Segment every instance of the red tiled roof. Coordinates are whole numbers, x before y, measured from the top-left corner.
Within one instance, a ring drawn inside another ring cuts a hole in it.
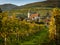
[[[31,19],[35,17],[38,17],[38,14],[33,14],[30,16],[30,20]]]

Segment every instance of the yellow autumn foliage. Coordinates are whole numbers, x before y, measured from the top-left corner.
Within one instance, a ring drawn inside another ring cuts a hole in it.
[[[55,20],[52,16],[49,27],[49,35],[50,33],[49,37],[52,39],[56,38],[55,37],[56,29],[55,24]]]
[[[55,15],[60,15],[60,9],[56,8],[54,8],[51,13],[52,13],[52,16],[51,16],[49,24],[50,24],[49,27],[49,35],[50,39],[54,39],[56,35],[56,29],[55,20],[57,19],[53,18],[57,16]]]

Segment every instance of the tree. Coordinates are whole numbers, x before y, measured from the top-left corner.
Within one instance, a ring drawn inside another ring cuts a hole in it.
[[[49,34],[51,40],[54,40],[56,43],[56,45],[60,45],[59,41],[60,43],[60,9],[58,8],[54,8],[52,12],[51,20],[50,23],[49,32],[50,36]]]
[[[2,23],[2,11],[0,7],[0,29],[1,31]]]
[[[0,9],[0,13],[2,13],[1,7]]]

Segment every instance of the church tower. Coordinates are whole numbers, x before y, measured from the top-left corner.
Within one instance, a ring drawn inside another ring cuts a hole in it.
[[[30,10],[28,10],[28,19],[30,16]]]

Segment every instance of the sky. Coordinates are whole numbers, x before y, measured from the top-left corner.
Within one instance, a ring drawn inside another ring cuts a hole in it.
[[[19,6],[31,3],[36,2],[43,1],[45,0],[0,0],[0,5],[3,4],[9,4],[7,3],[12,4],[14,4]]]

